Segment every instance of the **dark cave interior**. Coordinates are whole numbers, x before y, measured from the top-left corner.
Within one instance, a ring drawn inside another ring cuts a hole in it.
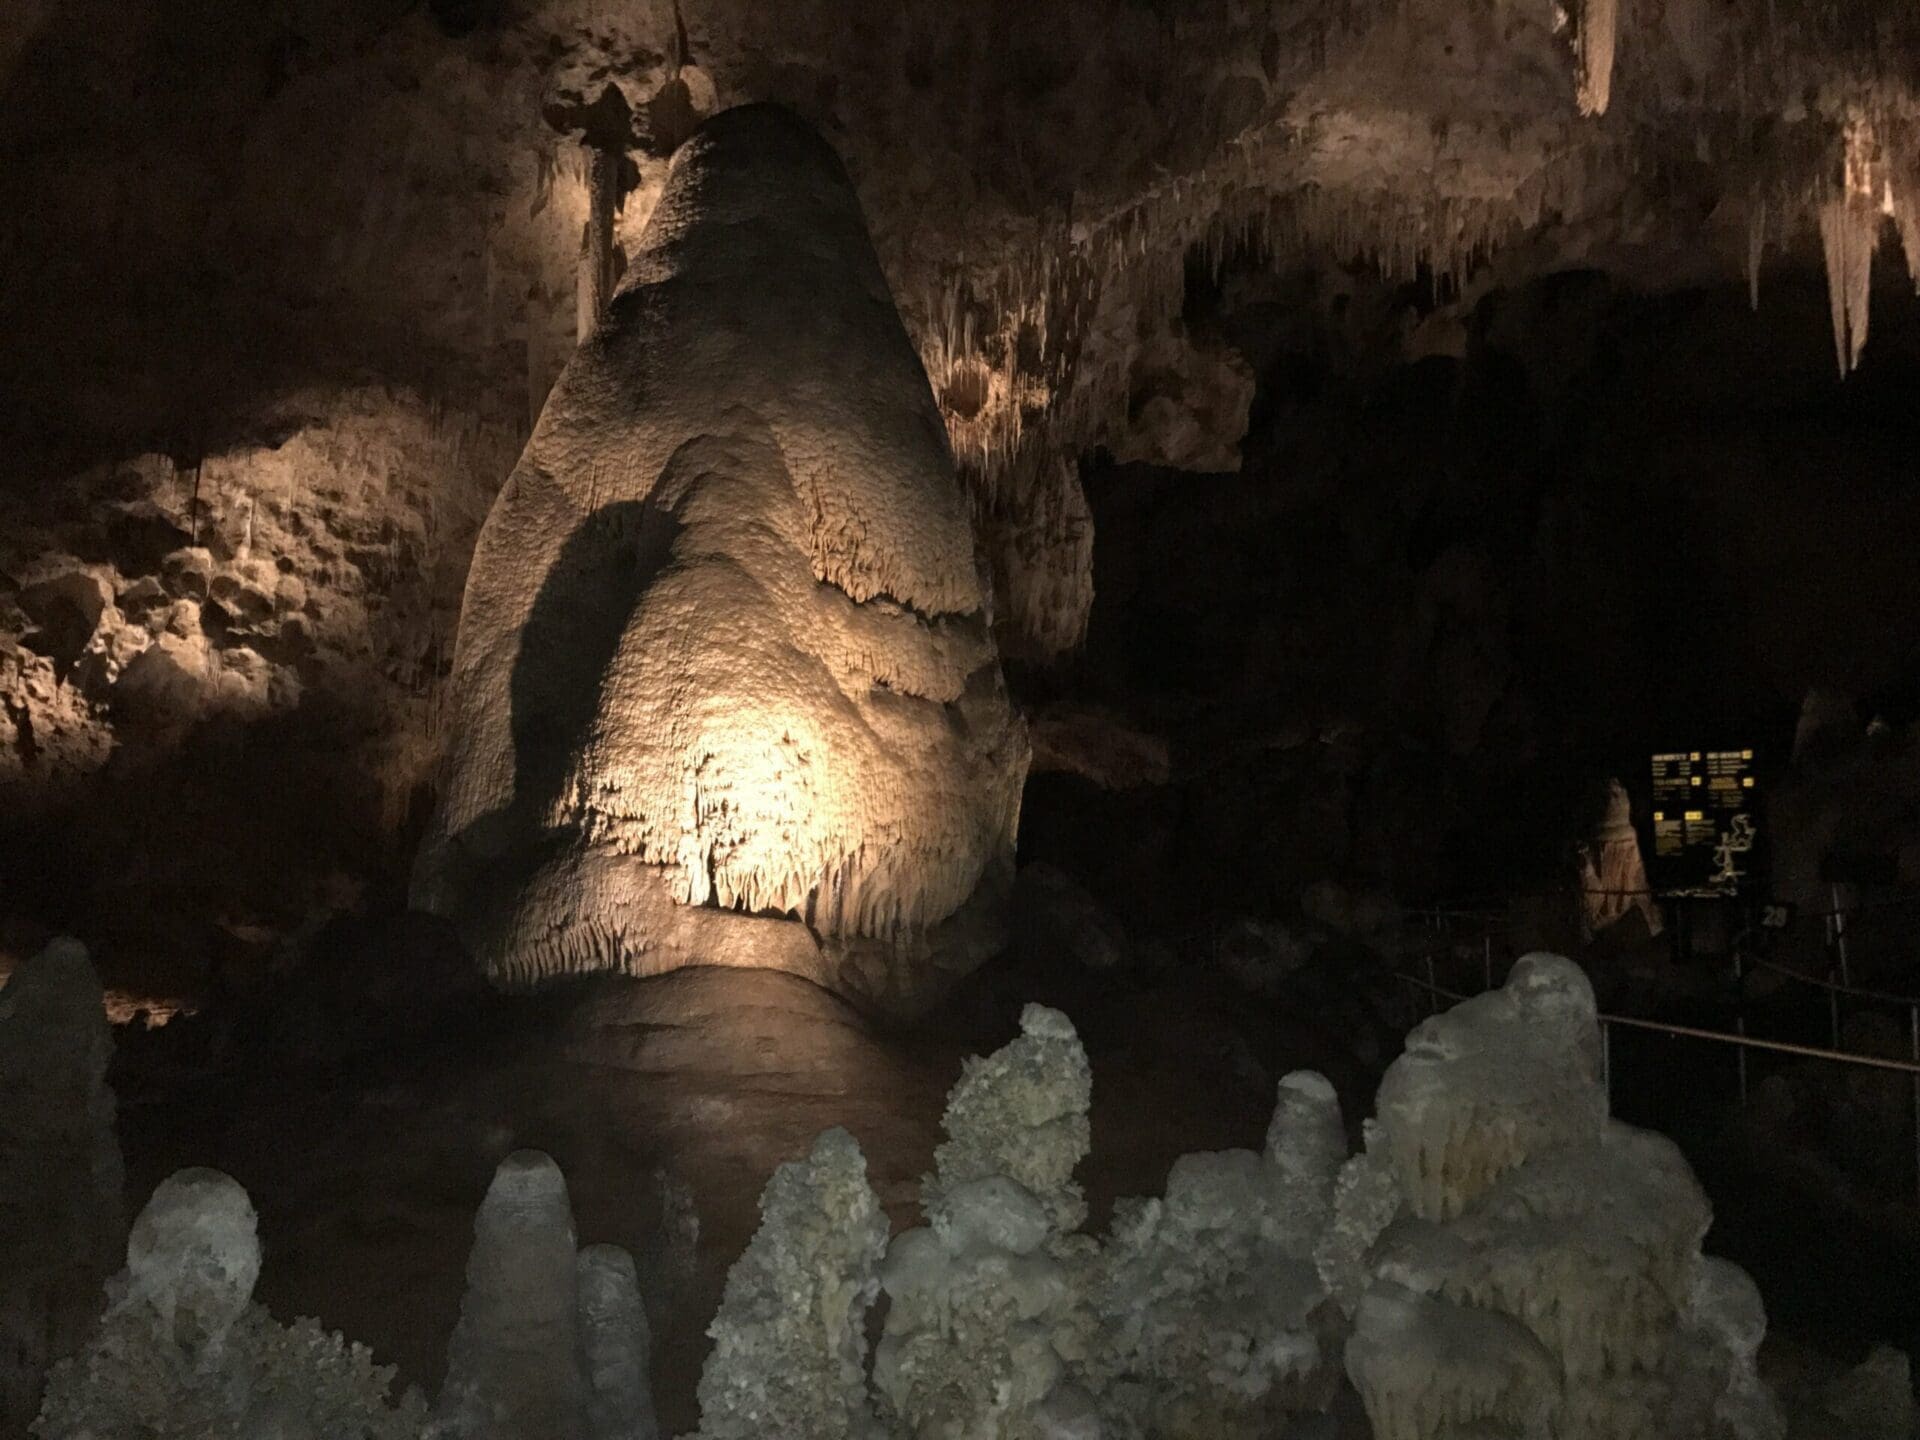
[[[1769,21],[1703,0],[1349,0],[1288,6],[1077,0],[1046,9],[690,0],[18,0],[0,39],[0,1109],[0,1436],[807,1437],[1879,1436],[1915,1433],[1907,1359],[1920,1331],[1920,404],[1920,25],[1901,6],[1780,0]],[[314,1315],[427,1395],[353,1424],[212,1384],[220,1342],[163,1380],[102,1380],[141,1289],[142,1204],[200,1165],[243,1186],[260,1328]],[[612,1419],[591,1406],[484,1422],[486,1244],[526,1150],[557,1162],[568,1241],[619,1244],[642,1357]],[[728,1327],[788,1181],[832,1185],[831,1126],[853,1133],[880,1220],[847,1321],[857,1399],[836,1420],[728,1410],[813,1342]],[[1552,1304],[1445,1271],[1445,1247],[1545,1200],[1513,1178],[1645,1134],[1678,1146],[1629,1243],[1592,1261],[1621,1202],[1553,1213]],[[1233,1165],[1287,1166],[1279,1115],[1308,1071],[1344,1126],[1314,1222],[1340,1233],[1388,1172],[1416,1178],[1344,1273],[1235,1186]],[[1675,893],[1655,756],[1743,752],[1758,837],[1723,894]],[[1045,1353],[956,1325],[967,1271],[1031,1210],[1065,1279],[1018,1295]],[[1467,1043],[1510,1045],[1549,1122],[1463,1087],[1452,1131],[1395,1088]],[[1595,1334],[1633,1307],[1593,1275],[1645,1263],[1659,1337],[1587,1360],[1539,1315],[1591,1301]],[[1705,1340],[1701,1235],[1666,1241],[1700,1193],[1706,1245],[1766,1304],[1752,1341]],[[1483,1390],[1450,1387],[1491,1313],[1554,1375],[1549,1403],[1510,1346]],[[1176,1264],[1123,1259],[1202,1238],[1216,1268],[1152,1341]],[[1256,1254],[1263,1297],[1319,1286],[1294,1317],[1222,1297]],[[993,1165],[966,1150],[981,1118],[1034,1131]],[[959,1242],[988,1178],[1025,1198]],[[87,992],[59,1031],[33,968]],[[1540,1139],[1590,1101],[1603,1112],[1576,1141]]]

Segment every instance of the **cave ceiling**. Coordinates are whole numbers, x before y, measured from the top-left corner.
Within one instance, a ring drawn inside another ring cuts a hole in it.
[[[0,374],[18,455],[160,450],[189,462],[251,426],[290,390],[375,381],[480,415],[535,410],[570,348],[590,142],[625,151],[618,237],[631,249],[678,143],[705,112],[750,100],[779,100],[818,125],[848,161],[901,309],[926,361],[961,460],[992,472],[1035,446],[1067,453],[1108,439],[1137,347],[1179,311],[1186,262],[1250,254],[1375,266],[1458,295],[1499,276],[1598,264],[1651,286],[1734,278],[1788,256],[1832,272],[1837,360],[1845,370],[1866,322],[1861,252],[1920,243],[1920,8],[1865,1],[1592,0],[1570,10],[1548,0],[1056,0],[964,6],[824,0],[297,0],[243,7],[201,0],[14,0],[0,20]]]

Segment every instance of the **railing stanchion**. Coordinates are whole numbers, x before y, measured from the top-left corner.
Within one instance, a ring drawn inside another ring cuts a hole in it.
[[[1607,1098],[1609,1110],[1611,1112],[1612,1089],[1611,1084],[1611,1025],[1603,1018],[1601,1022],[1603,1084]]]
[[[1914,1097],[1916,1173],[1916,1194],[1920,1196],[1920,1073],[1916,1073],[1912,1081]],[[1916,1065],[1920,1065],[1920,1006],[1912,1006],[1910,1010],[1910,1031],[1912,1055]]]
[[[1734,954],[1734,976],[1736,988],[1735,1004],[1736,1010],[1736,1031],[1743,1040],[1747,1037],[1747,1022],[1745,1010],[1745,965],[1743,953],[1736,947]],[[1735,1046],[1737,1059],[1739,1100],[1743,1106],[1746,1102],[1748,1091],[1748,1075],[1747,1046]]]
[[[1842,986],[1851,987],[1849,949],[1847,935],[1847,914],[1841,905],[1841,886],[1836,882],[1830,888],[1833,910],[1833,931]]]
[[[1483,937],[1483,988],[1490,991],[1493,987],[1493,971],[1491,953],[1491,931]]]
[[[1425,959],[1426,975],[1430,1016],[1438,1013],[1438,1002],[1439,994],[1436,980],[1434,956],[1430,948]]]

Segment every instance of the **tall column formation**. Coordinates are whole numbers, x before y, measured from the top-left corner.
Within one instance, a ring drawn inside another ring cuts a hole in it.
[[[968,515],[928,381],[900,323],[849,180],[833,151],[803,122],[774,106],[748,106],[708,120],[681,149],[621,291],[560,379],[480,538],[468,582],[453,668],[445,794],[415,870],[415,903],[454,918],[487,972],[507,984],[598,968],[648,974],[695,962],[793,970],[881,1008],[910,1011],[994,948],[1028,754],[1027,735],[1006,697]]]
[[[0,1435],[21,1432],[38,1408],[47,1367],[80,1347],[98,1311],[101,1285],[117,1266],[126,1229],[122,1203],[122,1162],[115,1131],[115,1099],[105,1080],[114,1051],[97,976],[81,943],[62,937],[23,964],[0,988]]]

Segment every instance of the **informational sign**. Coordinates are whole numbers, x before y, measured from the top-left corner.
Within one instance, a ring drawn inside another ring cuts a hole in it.
[[[1652,798],[1651,823],[1653,843],[1649,874],[1654,889],[1664,894],[1734,895],[1751,881],[1759,815],[1752,748],[1720,750],[1694,750],[1657,753],[1651,757]]]

